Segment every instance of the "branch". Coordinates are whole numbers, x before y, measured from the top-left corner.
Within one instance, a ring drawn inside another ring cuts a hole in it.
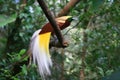
[[[67,5],[58,13],[57,17],[65,16],[66,15],[70,12],[71,8],[73,8],[77,3],[81,1],[82,0],[70,0],[68,4],[67,2]]]
[[[75,6],[80,0],[72,0],[68,3],[67,4],[58,14],[57,17],[65,16],[66,15],[70,12],[71,8]],[[61,45],[59,43],[55,43],[54,39],[53,41],[50,42],[50,47],[56,47],[61,48]],[[64,44],[68,45],[67,41],[66,44],[64,41]],[[69,30],[66,32],[67,33]],[[79,23],[78,22],[78,24],[79,24]],[[77,24],[76,23],[76,25],[77,25]]]
[[[45,3],[44,0],[37,0],[43,11],[51,24],[54,30],[54,32],[55,32],[58,39],[61,44],[62,47],[66,47],[66,44],[64,44],[64,39],[60,31],[60,29],[55,20],[52,14]]]

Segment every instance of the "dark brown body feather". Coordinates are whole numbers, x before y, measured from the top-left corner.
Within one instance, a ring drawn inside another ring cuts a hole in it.
[[[45,24],[41,30],[43,30],[39,33],[41,34],[49,32],[52,32],[53,35],[54,31],[50,23],[46,23],[48,24]],[[60,28],[62,30],[69,26],[70,24],[70,22],[66,21],[65,23],[57,22],[57,24]]]

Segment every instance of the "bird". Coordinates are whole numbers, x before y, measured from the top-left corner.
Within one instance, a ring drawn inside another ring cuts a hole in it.
[[[50,69],[52,66],[52,62],[49,50],[49,46],[50,40],[51,35],[54,35],[55,33],[53,28],[51,24],[50,23],[49,21],[48,23],[47,23],[40,29],[39,29],[33,33],[32,37],[31,38],[29,51],[30,50],[32,54],[32,57],[33,63],[37,65],[38,69],[38,71],[43,79],[45,78],[45,76],[50,75],[51,75],[51,73]],[[73,19],[72,16],[63,16],[61,17],[55,18],[55,20],[60,29],[61,30],[62,30],[69,26]]]

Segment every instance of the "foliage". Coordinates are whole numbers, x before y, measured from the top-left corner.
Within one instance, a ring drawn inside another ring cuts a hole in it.
[[[10,17],[5,15],[0,15],[0,27],[12,22],[14,22],[16,18],[16,14],[11,15]]]
[[[120,45],[120,11],[119,6],[120,8],[119,0],[86,0],[86,2],[83,1],[85,0],[81,0],[75,7],[71,9],[69,15],[76,17],[76,20],[72,22],[71,26],[62,32],[68,35],[64,35],[70,43],[69,45],[70,46],[65,49],[59,49],[53,48],[51,51],[53,61],[52,76],[48,79],[55,80],[64,78],[64,80],[79,80],[80,78],[80,71],[83,67],[82,56],[83,58],[83,48],[85,45],[86,51],[84,63],[85,80],[100,80],[104,77],[110,75],[115,71],[119,70],[120,66],[120,56],[119,58],[120,49],[119,51]],[[22,70],[19,74],[14,75],[12,70],[14,62],[15,63],[21,61],[21,58],[25,53],[26,52],[29,45],[30,38],[35,30],[41,28],[43,24],[44,24],[48,21],[44,15],[44,14],[39,6],[34,0],[28,0],[26,4],[25,1],[27,0],[1,0],[0,3],[0,36],[0,61],[0,69],[1,67],[0,74],[0,79],[5,80],[9,78],[9,79],[16,80],[40,80],[41,78],[36,70],[36,65],[32,64],[28,69],[28,66],[24,64],[20,66]],[[46,0],[47,4],[52,12],[56,15],[67,3],[70,0],[57,0]],[[87,33],[87,38],[85,43],[84,38],[83,32]],[[17,20],[18,17],[20,21],[20,23],[16,24]],[[25,60],[27,59],[23,60],[22,61],[27,61]],[[12,34],[12,37],[8,37],[11,36]]]

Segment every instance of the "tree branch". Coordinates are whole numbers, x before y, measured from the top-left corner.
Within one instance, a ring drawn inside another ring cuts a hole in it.
[[[55,20],[52,14],[45,3],[44,0],[37,0],[43,11],[51,24],[54,30],[54,32],[55,32],[58,39],[61,44],[62,47],[66,47],[68,45],[64,44],[64,39],[60,31],[60,29]]]
[[[58,13],[57,17],[65,16],[66,15],[70,12],[71,8],[75,6],[77,3],[81,1],[82,0],[70,0],[68,4],[67,2],[67,5]]]

